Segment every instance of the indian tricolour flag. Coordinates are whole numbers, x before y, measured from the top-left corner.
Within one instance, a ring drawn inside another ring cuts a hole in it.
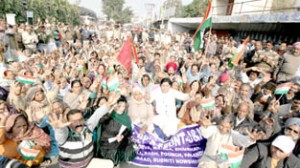
[[[214,108],[215,106],[215,99],[213,98],[204,99],[206,98],[202,99],[201,104],[202,108],[206,110],[209,110]]]
[[[109,91],[111,91],[117,89],[119,86],[119,80],[117,76],[115,77],[111,79],[110,78],[108,82],[107,80],[107,86]]]
[[[28,76],[20,75],[16,77],[16,80],[21,83],[28,84],[33,84],[31,85],[36,84],[36,78],[32,76]]]
[[[31,149],[22,147],[20,147],[19,150],[20,154],[21,154],[23,159],[28,160],[33,160],[39,155],[40,151],[40,150]]]
[[[289,90],[293,84],[294,83],[292,83],[288,82],[290,83],[285,83],[281,84],[276,87],[275,94],[287,94]]]
[[[208,6],[207,8],[204,16],[195,33],[193,36],[194,42],[194,50],[197,51],[203,46],[202,39],[205,29],[212,26],[212,0],[209,0]]]
[[[237,53],[235,53],[228,63],[228,66],[231,67],[238,65],[239,62],[243,55],[246,48],[248,42],[250,38],[249,35],[244,41],[238,48]]]
[[[236,168],[240,167],[244,154],[244,149],[241,149],[238,147],[226,144],[222,144],[220,149],[219,150],[220,154],[222,158],[227,160],[230,165],[230,168]]]

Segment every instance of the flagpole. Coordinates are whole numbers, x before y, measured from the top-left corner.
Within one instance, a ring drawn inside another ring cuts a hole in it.
[[[209,30],[209,34],[207,43],[205,47],[204,56],[203,62],[207,61],[206,60],[206,58],[208,47],[208,45],[211,41],[211,37],[210,39],[212,32],[212,22]],[[212,13],[211,13],[213,16],[213,8],[215,7],[211,7],[212,12],[211,10]],[[201,71],[203,64],[202,64],[200,68],[200,72]]]

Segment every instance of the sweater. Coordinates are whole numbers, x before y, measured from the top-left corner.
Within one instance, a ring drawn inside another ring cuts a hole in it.
[[[72,131],[69,127],[59,128],[55,128],[55,136],[59,145],[60,148],[59,159],[60,166],[63,168],[70,167],[82,168],[87,166],[91,160],[93,156],[93,149],[94,149],[92,137],[92,133],[101,118],[108,112],[109,108],[108,106],[101,106],[101,107],[97,109],[93,115],[86,121],[86,125],[81,133],[77,133]]]

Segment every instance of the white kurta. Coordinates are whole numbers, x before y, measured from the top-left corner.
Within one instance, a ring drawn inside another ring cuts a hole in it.
[[[151,97],[155,103],[155,108],[158,115],[154,116],[153,121],[153,123],[159,126],[167,136],[174,135],[177,131],[177,126],[179,122],[179,120],[176,115],[176,104],[175,106],[176,99],[184,101],[188,100],[190,98],[189,95],[178,91],[171,88],[167,93],[162,93],[161,88],[159,88],[151,92]]]

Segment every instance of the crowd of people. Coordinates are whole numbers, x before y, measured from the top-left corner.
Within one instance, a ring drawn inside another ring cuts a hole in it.
[[[290,45],[284,42],[275,48],[272,41],[259,41],[251,37],[243,56],[238,65],[232,67],[228,64],[231,58],[239,51],[242,41],[235,41],[231,36],[221,36],[208,32],[204,37],[205,44],[200,51],[194,51],[192,36],[188,33],[180,33],[172,34],[166,31],[135,29],[127,30],[118,25],[110,25],[105,27],[101,25],[82,26],[56,25],[46,21],[35,25],[7,25],[5,20],[0,20],[0,145],[0,165],[9,164],[16,167],[89,167],[98,158],[110,159],[115,167],[134,158],[138,150],[131,138],[134,123],[141,128],[140,134],[148,132],[164,140],[168,139],[184,126],[199,124],[201,133],[207,140],[206,148],[199,162],[199,167],[223,167],[220,163],[220,152],[223,144],[236,146],[246,150],[240,167],[294,168],[299,167],[300,147],[300,41]],[[128,35],[133,39],[138,57],[138,61],[132,60],[131,70],[127,71],[117,58]],[[274,94],[279,84],[286,84],[288,93]],[[213,101],[212,106],[207,106],[204,102]]]

